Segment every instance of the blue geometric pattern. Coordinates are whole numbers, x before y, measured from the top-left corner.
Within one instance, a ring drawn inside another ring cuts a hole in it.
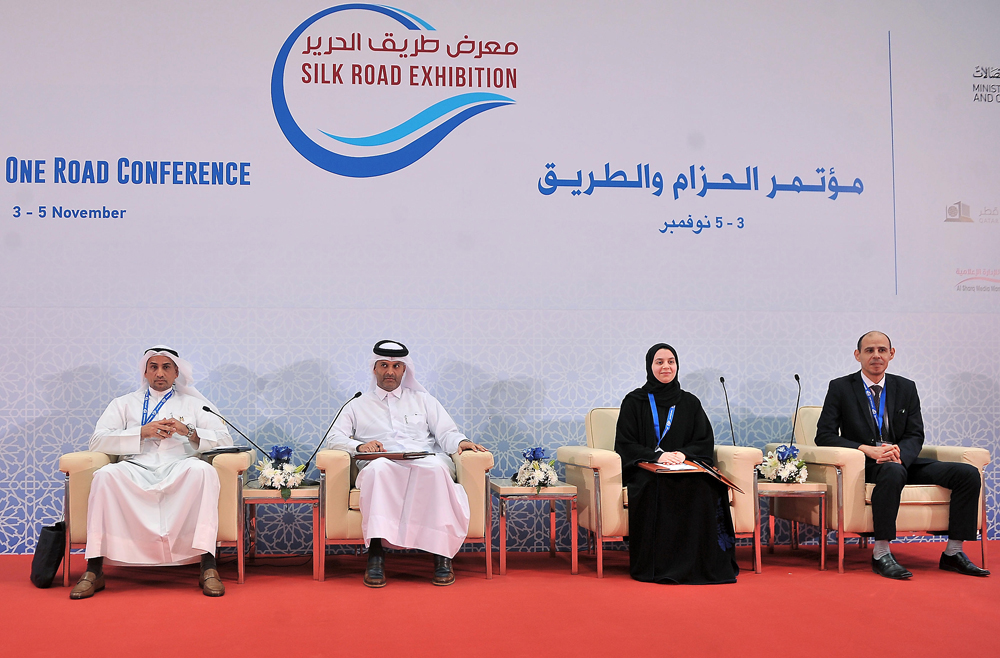
[[[409,345],[420,381],[439,399],[468,437],[493,449],[496,464],[491,477],[506,478],[519,466],[523,449],[540,445],[553,457],[558,446],[584,444],[584,414],[595,406],[617,406],[624,395],[643,381],[643,356],[648,346],[663,339],[679,349],[681,385],[701,398],[720,444],[731,441],[719,376],[726,378],[738,444],[758,447],[788,437],[796,392],[793,372],[803,379],[802,404],[822,404],[829,379],[858,369],[852,353],[857,334],[877,325],[891,334],[898,352],[890,370],[918,382],[929,444],[976,446],[998,455],[997,420],[1000,416],[1000,315],[634,311],[266,309],[244,308],[190,308],[169,314],[149,314],[150,309],[96,308],[2,308],[0,316],[0,553],[31,553],[41,526],[62,518],[62,479],[57,467],[60,454],[85,449],[96,420],[111,399],[136,388],[135,360],[146,347],[164,341],[193,362],[198,388],[260,445],[291,444],[299,464],[311,453],[339,406],[356,391],[368,389],[365,367],[372,345],[381,338],[395,338]],[[306,553],[312,541],[308,506],[262,506],[258,511],[259,553]],[[548,550],[548,522],[545,503],[521,502],[510,505],[508,550]],[[990,526],[997,525],[997,468],[991,463],[986,472]],[[569,550],[568,526],[562,504],[557,504],[557,546]],[[803,527],[802,544],[816,541],[816,529]],[[787,524],[777,523],[778,541],[788,541]],[[494,546],[498,545],[497,513],[494,508]]]

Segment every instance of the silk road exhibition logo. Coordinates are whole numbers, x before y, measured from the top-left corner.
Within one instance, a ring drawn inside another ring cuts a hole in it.
[[[404,10],[376,4],[352,3],[327,8],[309,17],[290,34],[279,51],[271,76],[271,97],[276,119],[287,140],[304,158],[320,168],[342,176],[359,178],[381,176],[404,168],[423,157],[463,123],[484,112],[516,102],[506,94],[517,88],[516,43],[474,38],[463,32],[452,37],[440,34],[427,21]]]

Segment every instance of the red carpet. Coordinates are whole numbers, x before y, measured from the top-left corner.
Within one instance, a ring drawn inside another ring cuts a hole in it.
[[[894,656],[996,655],[995,627],[1000,621],[1000,574],[982,580],[937,570],[937,559],[944,544],[905,544],[893,550],[899,561],[916,574],[910,582],[892,582],[870,572],[870,551],[848,546],[847,574],[836,573],[835,553],[829,552],[831,570],[818,572],[815,546],[792,553],[786,546],[765,557],[763,574],[751,573],[749,549],[739,549],[742,573],[736,586],[662,586],[634,582],[627,576],[627,553],[606,552],[605,580],[596,580],[594,558],[581,554],[579,576],[570,576],[567,553],[552,559],[545,553],[509,553],[508,575],[485,581],[482,554],[460,554],[456,560],[457,584],[443,588],[430,585],[430,556],[389,554],[387,562],[388,587],[372,591],[361,584],[364,557],[330,556],[327,563],[327,582],[314,582],[306,559],[266,559],[248,567],[245,585],[236,585],[234,563],[221,565],[228,592],[221,600],[204,597],[196,587],[196,568],[108,569],[108,589],[87,601],[69,601],[67,588],[35,589],[28,580],[30,556],[0,556],[0,592],[7,634],[2,654],[9,656],[261,656],[426,656],[491,654],[512,657],[546,655],[625,655],[839,656],[847,654]],[[83,556],[74,556],[74,577],[84,568]],[[1000,542],[990,543],[994,560],[1000,560]]]

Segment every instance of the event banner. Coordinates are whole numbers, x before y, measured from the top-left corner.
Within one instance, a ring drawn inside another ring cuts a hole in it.
[[[998,11],[992,3],[800,3],[630,3],[432,3],[398,6],[301,2],[168,5],[5,3],[0,149],[4,287],[0,302],[10,305],[135,304],[150,298],[133,258],[167,237],[179,249],[173,275],[186,284],[156,294],[159,303],[259,306],[549,308],[856,309],[995,311],[1000,303],[1000,198],[994,149],[1000,130],[1000,56],[988,19]],[[379,254],[392,254],[404,274],[388,286],[372,285],[372,267]]]

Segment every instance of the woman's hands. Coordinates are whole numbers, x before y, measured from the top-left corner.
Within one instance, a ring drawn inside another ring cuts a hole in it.
[[[670,465],[683,463],[685,461],[686,457],[683,452],[665,452],[661,453],[657,461],[657,463]]]

